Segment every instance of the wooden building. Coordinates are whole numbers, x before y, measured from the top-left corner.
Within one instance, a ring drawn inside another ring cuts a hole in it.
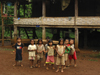
[[[20,27],[36,27],[38,26],[42,28],[42,39],[46,39],[46,28],[74,28],[75,30],[75,46],[76,50],[79,50],[78,46],[79,40],[78,42],[79,38],[79,29],[84,28],[100,28],[100,16],[99,16],[100,14],[98,10],[96,9],[99,9],[100,1],[98,0],[32,0],[31,2],[28,0],[0,0],[1,2],[1,6],[2,22],[2,46],[4,46],[4,27],[3,10],[2,6],[3,2],[10,2],[14,3],[14,17],[13,15],[14,19],[13,18],[14,22],[14,25],[13,23],[14,29],[14,42],[16,42],[17,34],[18,36],[17,32],[17,28]],[[19,10],[18,7],[19,4],[24,4],[22,5],[28,4],[32,4],[32,7],[34,11],[32,13],[32,17],[30,18],[22,18],[20,17],[19,19],[18,13],[17,11]],[[87,39],[86,36],[88,35],[85,35],[85,40]],[[87,33],[85,30],[84,33]],[[10,17],[12,16],[8,16],[6,17]],[[68,6],[68,10],[67,8]]]

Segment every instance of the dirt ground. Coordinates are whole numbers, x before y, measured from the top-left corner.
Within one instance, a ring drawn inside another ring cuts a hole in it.
[[[36,68],[30,69],[29,67],[28,52],[27,53],[26,48],[24,49],[23,60],[23,64],[24,66],[22,67],[18,66],[14,67],[12,66],[14,63],[14,55],[12,51],[13,51],[13,48],[4,48],[0,47],[0,75],[34,75],[32,74],[37,75],[62,75],[60,74],[66,75],[64,74],[69,75],[100,75],[100,65],[99,61],[100,63],[100,58],[96,58],[92,57],[92,55],[100,53],[98,51],[96,52],[91,51],[87,50],[89,51],[85,50],[81,50],[81,52],[79,53],[77,53],[77,59],[78,57],[77,63],[77,67],[75,67],[77,68],[73,67],[73,63],[72,62],[72,66],[67,68],[67,69],[64,70],[64,73],[59,72],[57,73],[55,72],[56,70],[57,69],[53,70],[52,71],[51,66],[49,70],[46,70],[44,66],[43,65],[44,61],[42,61],[42,63],[41,68]],[[35,63],[33,64],[36,64],[36,60]],[[55,67],[56,69],[56,64]],[[55,58],[56,60],[56,57]]]

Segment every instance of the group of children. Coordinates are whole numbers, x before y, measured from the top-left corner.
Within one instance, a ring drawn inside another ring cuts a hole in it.
[[[57,52],[56,62],[57,68],[56,72],[59,72],[59,67],[61,67],[61,72],[63,72],[63,69],[66,68],[67,64],[66,65],[68,58],[69,60],[70,61],[68,66],[72,65],[71,64],[71,60],[74,59],[74,67],[78,66],[76,65],[76,61],[77,57],[76,56],[76,52],[74,46],[74,40],[72,39],[70,39],[70,42],[67,38],[65,41],[65,43],[63,39],[61,39],[59,40],[59,44],[56,46],[53,45],[53,41],[47,37],[47,45],[46,43],[44,47],[42,39],[38,39],[38,42],[36,46],[34,43],[34,39],[31,39],[30,42],[31,43],[28,47],[29,56],[30,64],[30,68],[33,68],[34,66],[33,67],[33,63],[37,58],[37,64],[35,66],[36,67],[41,67],[41,62],[43,59],[43,54],[45,54],[45,61],[44,66],[46,66],[47,71],[49,68],[49,64],[52,65],[52,69],[55,69],[54,64],[55,63],[54,56],[55,52]],[[23,49],[23,44],[21,43],[21,39],[19,36],[17,39],[17,43],[15,45],[15,58],[16,56],[15,60],[15,64],[12,66],[16,66],[18,61],[20,61],[21,66],[23,66],[21,62],[22,61]]]

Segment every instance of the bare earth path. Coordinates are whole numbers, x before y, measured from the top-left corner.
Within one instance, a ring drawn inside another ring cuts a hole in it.
[[[76,68],[72,66],[67,68],[67,69],[64,70],[64,73],[59,72],[57,73],[55,72],[56,70],[49,69],[48,72],[43,65],[43,61],[42,64],[41,68],[36,68],[30,69],[29,66],[28,55],[27,51],[24,51],[23,60],[23,64],[24,66],[22,67],[18,66],[14,67],[12,66],[14,63],[14,54],[12,54],[12,51],[9,51],[3,48],[0,48],[0,75],[62,75],[60,74],[67,75],[100,75],[100,59],[98,58],[94,58],[89,56],[92,54],[95,54],[93,53],[95,52],[89,51],[81,51],[81,53],[77,53],[78,61],[77,59],[77,64],[78,66]],[[95,53],[96,55],[98,52]],[[36,64],[36,61],[35,62]],[[56,69],[56,66],[55,67]]]

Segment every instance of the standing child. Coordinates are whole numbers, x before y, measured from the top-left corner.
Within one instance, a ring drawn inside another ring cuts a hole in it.
[[[23,65],[22,66],[22,61],[23,49],[23,44],[21,42],[21,38],[19,36],[17,39],[17,43],[15,45],[15,64],[12,66],[16,66],[18,61],[19,63],[20,61],[21,68]]]
[[[47,71],[49,69],[48,66],[50,64],[52,64],[52,68],[55,69],[54,66],[54,52],[55,46],[54,48],[52,40],[49,40],[47,48],[47,52],[46,50],[47,54],[47,56],[46,65],[47,63],[46,67]]]
[[[68,57],[68,53],[69,53],[71,49],[70,48],[69,40],[67,38],[65,41],[64,47],[65,45],[65,51],[64,55],[65,61],[65,65],[64,69],[66,69]]]
[[[63,72],[63,67],[65,64],[64,55],[65,49],[63,43],[63,39],[60,39],[59,41],[59,45],[57,45],[57,61],[56,59],[57,71],[55,72],[59,72],[59,67],[61,64],[61,72]]]
[[[34,43],[34,40],[33,39],[29,40],[31,41],[31,43],[28,47],[29,55],[30,64],[30,68],[33,68],[33,63],[35,59],[36,46]]]
[[[38,41],[37,50],[37,61],[36,68],[37,66],[40,67],[41,63],[41,62],[43,59],[43,53],[45,50],[42,40],[43,39],[39,39]]]
[[[48,45],[48,41],[51,39],[49,37],[45,38],[47,39],[47,44],[45,44],[45,59],[44,66],[47,64],[45,64],[47,57],[47,53],[46,53]]]
[[[74,46],[74,40],[72,38],[70,41],[71,48],[70,46],[71,50],[69,54],[69,58],[70,62],[69,67],[71,64],[72,59],[74,59],[74,67],[78,66],[76,64],[77,57],[76,56],[76,52]]]

